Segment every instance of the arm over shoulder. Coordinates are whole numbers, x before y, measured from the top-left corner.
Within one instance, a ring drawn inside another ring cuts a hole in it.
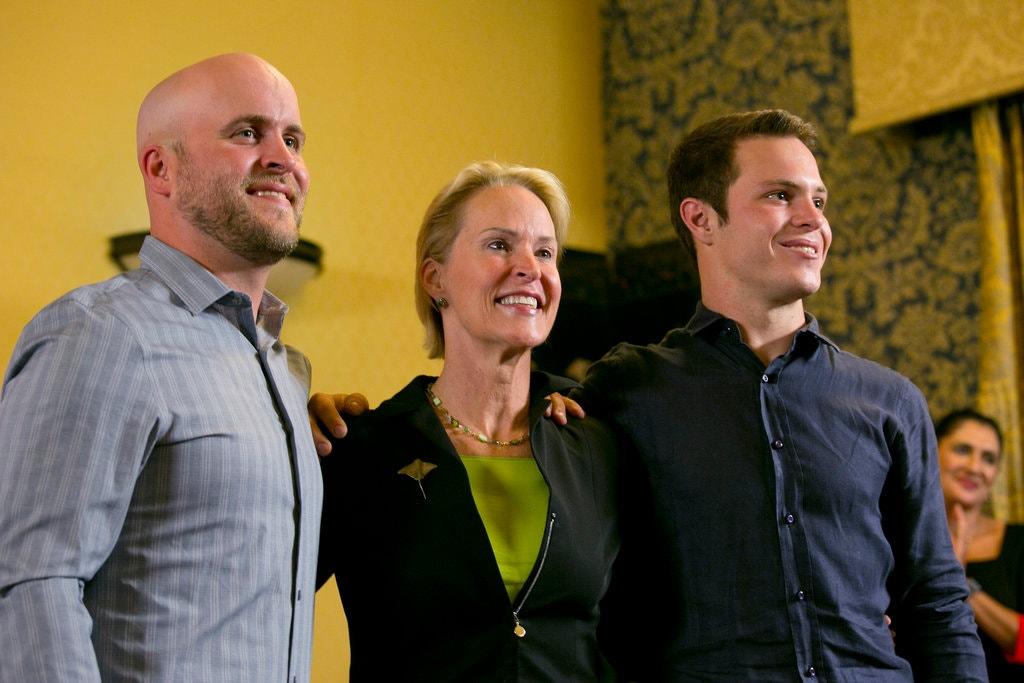
[[[639,368],[636,346],[625,343],[620,343],[614,347],[603,357],[590,367],[582,383],[570,392],[570,397],[580,403],[589,414],[608,420],[614,415],[615,405],[623,384],[622,379],[628,375],[631,368]]]

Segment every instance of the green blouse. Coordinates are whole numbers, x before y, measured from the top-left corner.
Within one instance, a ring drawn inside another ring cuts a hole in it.
[[[512,601],[527,579],[536,561],[543,537],[547,514],[549,489],[533,457],[513,458],[461,455],[461,459],[467,471],[475,504],[484,524],[505,586]]]

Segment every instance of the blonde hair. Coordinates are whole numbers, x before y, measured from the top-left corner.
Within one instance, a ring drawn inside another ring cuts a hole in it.
[[[446,262],[453,244],[461,229],[462,208],[477,192],[490,187],[521,186],[536,195],[546,207],[553,221],[559,257],[567,234],[570,212],[570,207],[563,185],[553,173],[542,169],[506,164],[494,161],[480,161],[465,167],[435,197],[426,210],[417,238],[415,290],[414,295],[417,312],[425,331],[424,345],[430,358],[444,357],[444,335],[440,313],[421,282],[420,275],[423,264],[429,259],[442,263]]]

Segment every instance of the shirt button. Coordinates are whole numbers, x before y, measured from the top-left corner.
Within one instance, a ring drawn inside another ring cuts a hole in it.
[[[790,514],[786,514],[783,519],[784,523],[788,525],[792,525],[795,521],[795,519],[794,515]]]
[[[804,601],[805,597],[805,595],[804,591],[800,590],[798,590],[795,595],[796,600],[799,601]]]
[[[767,374],[763,374],[761,378],[762,383],[769,383],[770,379],[768,375]]]
[[[776,450],[783,448],[784,444],[782,440],[778,439],[774,439],[771,444],[771,447]]]
[[[806,676],[810,678],[815,678],[816,676],[816,669],[812,666],[807,668],[806,672]]]

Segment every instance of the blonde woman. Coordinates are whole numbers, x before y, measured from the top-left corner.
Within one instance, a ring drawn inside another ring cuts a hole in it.
[[[548,337],[558,310],[561,288],[557,264],[570,213],[562,186],[551,173],[537,169],[481,161],[466,168],[438,194],[427,211],[418,236],[415,297],[430,356],[445,359],[439,377],[418,377],[380,407],[359,417],[347,417],[348,435],[333,442],[331,455],[324,459],[325,502],[321,539],[320,582],[335,575],[349,622],[353,680],[477,681],[604,680],[612,677],[596,637],[601,605],[618,547],[615,483],[617,462],[613,437],[602,425],[587,417],[561,427],[543,417],[547,395],[573,386],[571,381],[531,370],[531,351]]]

